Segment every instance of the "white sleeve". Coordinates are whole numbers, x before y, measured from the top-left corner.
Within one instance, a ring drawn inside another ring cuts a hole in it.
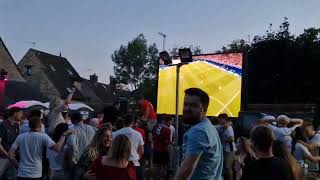
[[[143,138],[141,134],[138,132],[137,136],[138,134],[137,138],[138,136],[138,142],[140,143],[137,143],[141,146],[145,145],[144,144]]]
[[[267,125],[273,132],[277,132],[279,129],[279,128],[273,125],[269,124]]]
[[[298,125],[293,125],[292,127],[288,128],[290,132],[290,134],[298,127],[300,126]]]
[[[19,147],[21,135],[19,135],[14,142],[11,147],[11,149],[15,150],[19,149]]]
[[[229,138],[230,137],[234,137],[234,132],[232,127],[230,126],[224,131],[226,132],[224,132],[226,137]]]
[[[303,156],[306,157],[310,156],[312,154],[310,152],[306,147],[301,144],[301,149],[303,153]]]
[[[55,143],[47,134],[43,133],[42,136],[43,134],[43,139],[44,141],[43,142],[47,148],[52,148],[55,144]]]

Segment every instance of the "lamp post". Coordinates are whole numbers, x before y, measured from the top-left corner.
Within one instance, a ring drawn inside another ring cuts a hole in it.
[[[159,35],[163,37],[163,51],[165,51],[165,42],[167,35],[163,33],[159,32],[158,33]]]

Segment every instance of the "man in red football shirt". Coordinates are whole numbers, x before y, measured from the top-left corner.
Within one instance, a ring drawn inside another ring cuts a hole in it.
[[[159,124],[154,128],[153,133],[153,161],[155,169],[155,179],[162,178],[162,179],[166,179],[166,172],[170,159],[170,150],[169,146],[171,143],[170,137],[171,135],[171,131],[169,127],[171,118],[167,115],[163,115],[161,119],[161,124]]]
[[[145,100],[143,96],[140,97],[138,102],[140,106],[140,109],[143,114],[142,120],[143,119],[146,123],[147,121],[148,126],[148,130],[151,131],[152,131],[154,126],[156,125],[157,119],[156,113],[154,109],[152,104],[149,101]]]

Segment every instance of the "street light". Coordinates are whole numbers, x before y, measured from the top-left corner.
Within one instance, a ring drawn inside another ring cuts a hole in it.
[[[179,142],[178,144],[179,136],[179,96],[180,76],[180,68],[184,65],[190,63],[188,62],[192,62],[192,53],[190,49],[188,48],[184,49],[179,49],[179,54],[181,62],[177,64],[172,64],[172,61],[170,57],[168,59],[167,55],[170,55],[165,51],[159,53],[160,57],[164,62],[166,65],[175,66],[177,67],[176,72],[176,97],[175,101],[176,105],[175,118],[175,124],[176,126],[175,135],[176,153],[176,159],[175,157],[176,163],[176,168],[178,168],[179,164],[179,157],[180,159],[179,152]]]
[[[165,51],[165,42],[167,35],[163,33],[159,32],[158,33],[159,35],[163,37],[163,51]]]

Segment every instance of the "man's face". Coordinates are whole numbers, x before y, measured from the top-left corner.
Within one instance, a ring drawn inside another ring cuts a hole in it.
[[[314,128],[311,126],[306,126],[305,128],[307,136],[310,137],[314,135]]]
[[[185,95],[184,101],[183,112],[183,119],[184,123],[189,124],[195,124],[199,122],[202,115],[203,117],[204,113],[204,109],[202,105],[199,97],[195,96]]]
[[[103,113],[99,113],[97,116],[98,119],[103,119],[104,118],[104,114]]]
[[[218,120],[218,124],[221,125],[226,125],[227,124],[227,120],[224,118],[219,118]]]
[[[23,117],[23,112],[21,111],[17,112],[14,114],[14,119],[19,122],[22,121]]]

